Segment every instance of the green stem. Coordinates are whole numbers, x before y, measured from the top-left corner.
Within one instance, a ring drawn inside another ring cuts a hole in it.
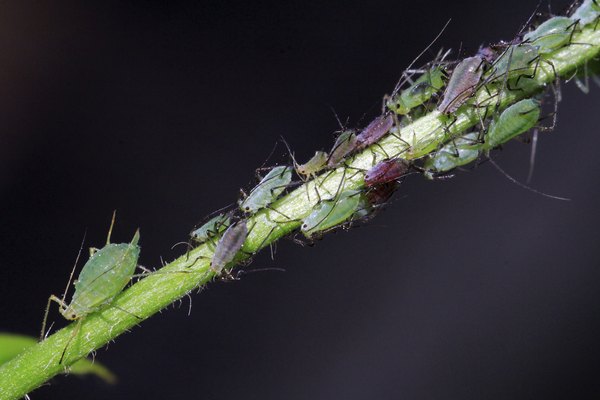
[[[341,190],[356,189],[363,187],[364,171],[391,155],[401,154],[406,159],[415,159],[433,151],[446,142],[450,135],[459,135],[477,124],[484,113],[488,114],[541,91],[556,78],[550,64],[560,77],[568,77],[579,66],[597,56],[600,51],[600,31],[588,25],[574,36],[572,44],[544,57],[549,63],[541,62],[536,75],[524,90],[498,92],[481,89],[475,96],[477,106],[464,107],[451,118],[434,111],[406,127],[397,135],[388,135],[377,144],[356,155],[347,161],[347,165],[325,173],[298,188],[274,203],[270,209],[265,209],[249,217],[248,224],[251,230],[243,249],[247,253],[254,253],[298,228],[302,219],[307,216],[318,200],[316,187],[321,198],[331,198]],[[20,398],[59,373],[79,359],[99,348],[173,302],[210,281],[215,277],[209,266],[214,244],[203,244],[131,286],[116,298],[112,305],[92,314],[62,329],[19,356],[0,367],[0,400]],[[64,360],[58,364],[64,350]],[[239,256],[237,262],[248,256]],[[449,129],[449,121],[454,121]]]

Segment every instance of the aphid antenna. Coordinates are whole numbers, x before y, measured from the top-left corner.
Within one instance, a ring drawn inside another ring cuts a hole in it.
[[[282,141],[286,148],[290,157],[292,160],[294,168],[296,171],[297,173],[298,165],[299,165],[296,160],[294,152],[291,149],[288,143],[285,138],[281,135],[280,136],[280,140]]]
[[[337,113],[332,105],[328,105],[335,118],[337,122],[339,127],[340,127],[340,131],[344,131],[349,122],[349,117],[346,118],[346,124],[342,123]]]
[[[49,297],[45,311],[40,334],[40,341],[44,340],[47,336],[45,332],[47,322],[47,318],[49,313],[51,302],[55,301],[59,303],[60,308],[64,309],[66,306],[65,300],[70,286],[73,279],[75,270],[83,249],[87,233],[87,229],[85,229],[80,247],[66,286],[61,298],[59,300],[56,296],[52,295]]]
[[[113,213],[110,226],[108,231],[106,245],[110,244],[110,240],[112,232],[116,218],[116,210],[114,210]]]
[[[240,269],[236,271],[236,279],[240,280],[240,276],[258,272],[274,271],[283,272],[287,272],[286,269],[278,267],[261,267],[263,268],[244,269]]]
[[[234,212],[237,208],[235,203],[229,203],[229,204],[214,211],[210,213],[202,219],[202,221],[197,224],[196,225],[196,226],[200,226],[205,223],[209,221],[210,219],[218,214],[222,213],[224,211],[229,210],[224,214],[233,217]]]
[[[520,187],[527,190],[547,198],[564,201],[571,201],[571,199],[563,197],[552,195],[539,191],[527,185],[520,182],[514,178],[506,172],[488,155],[488,159],[491,164],[502,174],[510,181]]]
[[[194,249],[194,248],[190,242],[188,241],[181,241],[179,242],[178,242],[173,245],[172,244],[171,250],[173,250],[177,247],[181,245],[185,245],[188,249],[188,252]]]
[[[410,70],[417,61],[426,53],[441,36],[451,21],[451,17],[445,24],[440,31],[432,41],[414,58],[405,70]],[[396,95],[404,83],[404,76],[401,77],[394,88],[391,95],[392,97]]]
[[[114,304],[111,304],[111,307],[113,307],[118,310],[131,316],[141,321],[143,318],[129,311],[118,306]],[[178,271],[172,271],[174,273]]]
[[[275,143],[273,147],[267,157],[256,171],[261,170],[269,169],[269,167],[265,167],[266,164],[273,155],[278,145],[278,141],[275,141]]]

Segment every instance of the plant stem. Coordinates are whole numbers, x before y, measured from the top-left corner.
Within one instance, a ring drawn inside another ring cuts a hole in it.
[[[324,173],[299,187],[273,204],[248,218],[249,234],[243,248],[244,252],[252,254],[296,230],[318,200],[332,198],[341,191],[364,187],[364,172],[389,156],[400,155],[407,160],[419,158],[437,149],[451,137],[463,133],[479,123],[482,115],[488,115],[513,103],[541,91],[556,78],[554,72],[560,77],[567,77],[586,62],[597,56],[600,51],[600,31],[591,24],[574,35],[572,44],[543,57],[550,63],[541,62],[534,78],[521,90],[515,91],[481,88],[475,96],[477,106],[463,107],[450,118],[434,110],[393,135],[388,135],[375,145],[350,158],[344,166]],[[86,356],[178,299],[207,283],[215,277],[209,265],[215,244],[206,243],[199,246],[136,283],[119,295],[112,304],[62,329],[14,359],[0,367],[0,400],[20,398],[67,368],[79,359]],[[235,262],[248,257],[240,253]],[[58,363],[64,351],[64,361]]]

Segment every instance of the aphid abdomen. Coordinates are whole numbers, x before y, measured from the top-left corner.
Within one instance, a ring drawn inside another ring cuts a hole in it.
[[[247,225],[245,219],[235,224],[230,226],[225,232],[219,241],[215,249],[211,262],[211,268],[216,274],[220,274],[224,267],[233,260],[242,247],[247,237],[248,233]]]
[[[445,74],[440,66],[427,71],[413,84],[398,95],[387,101],[387,107],[394,112],[400,115],[404,115],[408,114],[415,108],[430,100],[432,96],[442,89],[445,83],[443,78]]]
[[[333,168],[337,167],[340,162],[349,154],[356,150],[358,143],[357,136],[353,130],[346,130],[338,136],[330,153],[327,162],[327,168]]]
[[[479,156],[481,145],[479,141],[477,132],[472,132],[466,134],[461,137],[451,141],[436,152],[430,155],[426,160],[423,167],[425,170],[425,176],[431,179],[437,174],[448,172],[456,168],[470,163],[476,160]]]
[[[348,191],[340,194],[337,198],[321,202],[314,207],[312,212],[303,221],[301,228],[302,233],[309,239],[316,234],[330,229],[342,224],[350,219],[354,213],[358,210],[361,198],[361,193],[357,191]]]
[[[314,156],[308,161],[304,164],[297,166],[297,170],[298,174],[307,177],[315,174],[319,172],[324,169],[327,163],[328,154],[322,151],[316,151]]]
[[[571,16],[570,19],[575,22],[578,21],[582,25],[586,25],[595,21],[600,17],[600,2],[597,0],[584,0],[582,4],[577,8]]]
[[[223,231],[230,225],[231,221],[230,215],[226,214],[219,214],[211,219],[200,227],[201,228],[196,229],[190,233],[191,238],[197,243],[203,243],[207,241]]]
[[[497,119],[493,120],[485,137],[485,141],[483,145],[484,150],[488,151],[531,129],[537,124],[541,111],[539,102],[533,99],[526,99],[518,102],[505,109]]]
[[[489,80],[502,79],[506,77],[509,79],[521,75],[525,75],[531,72],[534,62],[539,56],[537,47],[530,44],[521,44],[517,45],[511,45],[498,57],[492,66],[489,73]]]
[[[71,301],[72,308],[81,315],[86,313],[111,300],[128,284],[135,270],[140,251],[136,238],[140,235],[136,233],[133,243],[109,244],[95,252],[83,267],[75,286],[75,291]]]
[[[245,212],[250,213],[254,213],[266,207],[276,200],[280,194],[284,191],[291,181],[292,175],[292,168],[285,166],[279,166],[273,168],[260,182],[251,192],[247,198],[240,202],[240,208]]]
[[[524,41],[532,44],[536,46],[540,54],[548,53],[562,46],[566,45],[569,41],[576,22],[567,17],[558,16],[550,19],[541,24],[538,28],[524,35]]]
[[[397,180],[407,173],[409,165],[405,160],[399,159],[393,159],[389,160],[385,160],[372,167],[365,175],[365,183],[367,187],[373,187]]]
[[[393,127],[394,121],[391,115],[381,115],[373,120],[356,138],[357,148],[363,148],[368,146],[376,142],[389,132],[389,130]]]
[[[454,112],[474,94],[476,88],[479,83],[483,71],[482,69],[483,59],[479,55],[463,59],[455,68],[451,76],[450,80],[444,93],[444,98],[437,108],[441,113],[448,114]]]

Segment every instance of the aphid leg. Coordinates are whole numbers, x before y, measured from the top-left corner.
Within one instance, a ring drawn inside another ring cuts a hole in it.
[[[333,169],[328,171],[323,175],[325,175],[318,184],[315,184],[315,190],[318,190],[318,188],[323,186],[329,177],[330,177],[335,173],[335,169]],[[320,195],[319,198],[320,200]]]
[[[131,312],[113,304],[110,306],[113,307],[122,312],[134,317],[135,318],[141,321],[143,318]],[[172,271],[175,272],[179,272],[177,271]]]
[[[74,338],[78,334],[81,327],[82,319],[78,319],[77,323],[62,352],[58,363],[59,365],[62,364],[66,351],[69,346]]]
[[[265,208],[273,212],[282,216],[287,220],[283,221],[279,221],[271,219],[267,214],[267,220],[268,220],[275,223],[283,223],[294,222],[298,222],[298,220],[297,219],[293,219],[282,212],[269,206],[265,207]]]
[[[45,331],[44,333],[51,302],[54,301],[58,303],[62,309],[66,309],[67,305],[65,301],[66,295],[72,281],[76,267],[82,251],[86,236],[87,231],[84,231],[83,237],[74,265],[72,269],[65,289],[62,298],[60,299],[54,295],[50,296],[46,307],[41,330],[40,341],[44,340]],[[114,213],[113,216],[114,219]]]
[[[588,62],[585,62],[583,66],[584,75],[583,82],[577,75],[578,70],[577,72],[576,70],[574,74],[575,82],[576,86],[585,94],[588,94],[590,89],[589,85],[588,66]]]
[[[510,181],[518,186],[523,188],[532,192],[548,198],[564,201],[569,201],[572,199],[557,196],[544,193],[530,187],[520,182],[514,178],[506,172],[496,163],[488,155],[488,159],[493,166]]]
[[[61,299],[54,295],[51,295],[48,299],[42,323],[42,329],[41,327],[40,337],[39,341],[43,341],[45,338],[46,333],[45,330],[47,322],[47,318],[49,313],[50,307],[52,302],[56,302],[62,309],[66,309],[68,305],[65,303],[64,299]]]
[[[374,143],[373,146],[378,148],[377,149],[386,157],[384,158],[390,158],[389,155],[382,146],[378,143]],[[376,155],[374,151],[372,149],[371,151],[373,155],[373,162],[371,163],[375,164],[376,160]]]

